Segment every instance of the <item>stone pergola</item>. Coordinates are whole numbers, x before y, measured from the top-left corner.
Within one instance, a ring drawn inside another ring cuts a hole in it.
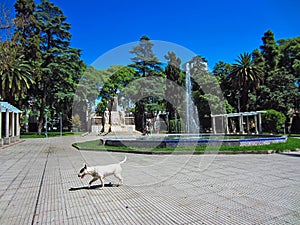
[[[1,110],[0,117],[0,146],[9,144],[18,141],[20,137],[20,127],[19,123],[21,110],[18,109],[12,105],[7,102],[0,102],[0,112]]]
[[[247,118],[252,117],[254,121],[255,127],[254,134],[258,134],[262,133],[262,119],[261,115],[267,111],[254,111],[252,112],[247,112],[231,113],[227,114],[211,115],[212,123],[212,130],[213,134],[214,134],[218,133],[216,127],[216,118],[221,118],[222,122],[221,123],[221,130],[223,130],[226,134],[230,134],[229,127],[229,119],[231,118],[238,117],[239,129],[239,133],[243,134],[245,133],[244,131],[246,127],[249,132],[249,129],[250,125],[248,121],[246,123],[244,120],[245,116]]]

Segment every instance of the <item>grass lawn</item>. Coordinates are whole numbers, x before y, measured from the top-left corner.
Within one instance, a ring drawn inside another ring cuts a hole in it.
[[[257,152],[262,151],[260,152],[272,150],[276,152],[281,152],[291,150],[289,151],[294,151],[300,147],[300,139],[290,137],[292,138],[288,138],[286,143],[276,143],[268,145],[252,146],[222,146],[219,148],[213,148],[212,146],[206,147],[207,146],[202,146],[194,148],[187,147],[169,148],[136,148],[122,147],[104,146],[99,144],[100,142],[99,140],[83,142],[84,143],[74,143],[73,146],[81,149],[98,150],[103,150],[114,151],[112,150],[121,151],[137,151],[144,152],[142,151],[161,152],[168,152],[176,150],[177,151],[220,151],[244,152]]]
[[[39,135],[35,132],[27,132],[29,133],[24,133],[20,135],[20,138],[45,138],[45,134],[44,133],[40,135]],[[63,136],[80,135],[84,133],[82,132],[64,132],[63,131],[62,136]],[[55,137],[60,136],[60,132],[48,132],[48,137]]]

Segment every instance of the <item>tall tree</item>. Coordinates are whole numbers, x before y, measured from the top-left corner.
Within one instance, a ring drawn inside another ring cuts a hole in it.
[[[189,62],[192,66],[190,73],[191,72],[193,91],[194,104],[196,105],[197,109],[200,126],[201,131],[209,129],[211,126],[211,121],[204,118],[209,118],[211,114],[220,114],[226,112],[226,106],[229,110],[229,105],[227,101],[223,101],[223,94],[219,84],[223,76],[226,76],[225,70],[226,72],[228,69],[225,63],[220,63],[219,72],[215,67],[215,72],[217,76],[213,76],[208,70],[207,64],[207,60],[200,56],[196,56]]]
[[[130,59],[134,62],[128,66],[135,69],[137,73],[136,74],[136,78],[141,78],[145,77],[156,76],[161,77],[163,74],[163,69],[161,68],[161,64],[158,59],[154,53],[152,48],[154,44],[150,40],[150,38],[146,36],[142,36],[139,41],[139,45],[133,47],[130,53],[136,55]],[[144,129],[145,119],[146,106],[154,104],[156,105],[162,103],[162,99],[156,97],[152,97],[156,95],[153,93],[157,88],[158,84],[151,79],[148,80],[144,79],[143,87],[141,87],[141,96],[147,96],[144,98],[139,100],[136,104],[135,116],[136,124],[136,128],[141,131]]]
[[[38,24],[40,31],[40,38],[41,42],[40,44],[42,55],[41,71],[39,75],[36,79],[36,83],[34,92],[39,102],[39,118],[38,133],[42,132],[44,116],[46,109],[53,106],[53,102],[64,96],[58,93],[66,93],[66,91],[74,92],[76,82],[78,82],[82,69],[85,66],[80,59],[80,50],[70,47],[71,36],[70,29],[71,28],[70,24],[66,22],[66,18],[60,8],[47,0],[42,0],[41,4],[37,8],[37,12],[36,12]],[[64,111],[64,107],[61,106],[60,111]],[[68,100],[66,104],[72,104]]]
[[[224,101],[228,101],[228,105],[226,105],[227,109],[227,113],[232,112],[232,107],[236,105],[236,94],[237,96],[236,90],[232,89],[232,85],[229,80],[228,77],[229,77],[232,70],[232,65],[224,62],[223,61],[219,61],[214,67],[212,73],[212,75],[216,78],[226,100]]]
[[[125,67],[121,65],[117,65],[119,66],[110,66],[107,70],[101,71],[99,72],[101,73],[103,77],[107,78],[107,79],[103,87],[101,88],[100,95],[102,99],[101,104],[104,104],[103,105],[102,109],[108,107],[107,103],[114,97],[118,95],[122,96],[122,92],[123,90],[126,86],[128,84],[135,79],[135,71],[133,68]]]
[[[180,70],[181,64],[181,59],[173,52],[168,52],[166,56],[165,54],[165,59],[169,60],[168,61],[168,64],[165,69],[166,79],[167,77],[166,84],[166,93],[165,95],[167,99],[166,100],[166,110],[168,113],[169,121],[173,120],[177,123],[177,120],[178,115],[177,113],[179,109],[180,111],[180,106],[183,101],[184,96],[181,94],[182,92],[184,80],[184,73]],[[169,127],[169,132],[172,132],[171,127]],[[175,128],[178,128],[177,124],[176,125],[175,123]],[[178,132],[178,130],[175,131]]]
[[[300,76],[300,56],[299,52],[300,48],[300,38],[282,39],[278,41],[274,41],[274,35],[272,31],[268,31],[264,34],[263,41],[263,45],[260,47],[262,51],[261,52],[255,51],[253,52],[255,64],[261,68],[263,68],[264,82],[257,91],[256,95],[251,96],[256,101],[251,104],[255,104],[258,109],[265,109],[272,108],[284,113],[288,117],[288,112],[292,109],[297,110],[299,107],[300,98],[299,93],[299,89],[297,90],[298,83]]]
[[[280,57],[278,65],[279,68],[284,68],[289,72],[294,75],[296,79],[300,79],[300,35],[299,37],[288,39],[282,39],[278,41],[279,45],[280,55]]]
[[[274,33],[270,30],[269,30],[265,32],[263,37],[262,38],[263,44],[264,45],[260,46],[261,52],[264,58],[265,71],[268,72],[270,72],[276,69],[277,67],[278,62],[279,58],[279,52],[278,47],[274,38]],[[265,76],[268,76],[268,74],[265,74]]]
[[[239,92],[238,97],[238,110],[241,111],[248,111],[248,105],[247,105],[249,97],[249,92],[252,91],[256,91],[259,86],[262,82],[263,80],[261,77],[259,69],[255,66],[249,53],[244,53],[239,56],[234,65],[233,63],[233,68],[231,73],[229,77],[229,81],[230,81],[235,90]]]
[[[24,54],[26,59],[32,63],[36,61],[41,57],[40,46],[40,29],[37,20],[36,10],[36,6],[34,0],[17,0],[14,6],[16,11],[15,24],[16,28],[14,33],[13,40],[22,45],[24,49]]]
[[[284,69],[277,69],[272,75],[269,79],[268,82],[268,87],[270,91],[269,93],[267,105],[268,109],[274,109],[283,113],[288,116],[290,109],[294,109],[298,106],[299,102],[299,89],[294,85],[295,79],[295,77],[288,71]]]
[[[143,77],[155,75],[157,75],[163,71],[161,67],[161,64],[152,49],[154,44],[150,41],[150,38],[146,36],[142,36],[139,41],[139,45],[135,46],[134,46],[132,50],[130,50],[130,53],[136,55],[131,59],[134,63],[129,65],[129,66],[137,70],[138,74]]]
[[[42,61],[41,57],[40,40],[40,31],[37,20],[36,10],[36,6],[34,0],[17,0],[14,5],[15,8],[16,16],[14,20],[15,24],[15,31],[11,41],[18,43],[22,49],[21,53],[24,57],[24,60],[28,63],[31,68],[31,79],[36,81],[40,75],[41,68],[40,68]],[[24,97],[19,99],[19,106],[27,106],[29,101],[33,99],[32,95],[29,93],[34,93],[34,86],[30,86],[28,93]]]

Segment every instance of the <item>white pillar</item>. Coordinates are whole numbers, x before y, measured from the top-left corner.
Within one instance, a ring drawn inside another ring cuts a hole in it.
[[[20,135],[20,128],[19,117],[19,113],[16,113],[16,136],[19,137]]]
[[[11,137],[14,137],[15,135],[15,113],[13,112],[11,112]]]
[[[228,118],[229,117],[225,116],[225,134],[229,134],[229,127]]]
[[[213,134],[216,134],[216,130],[215,121],[215,116],[212,116],[212,126]]]
[[[8,138],[9,138],[9,128],[10,122],[9,115],[9,111],[10,110],[6,109],[6,113],[5,126],[5,137]]]
[[[258,122],[257,119],[257,115],[254,115],[255,131],[255,134],[258,134],[258,130],[257,123]]]
[[[259,120],[258,118],[259,122],[259,124],[258,131],[260,135],[262,132],[262,116],[260,112],[258,115]]]
[[[240,132],[242,134],[244,134],[244,130],[243,119],[243,115],[240,115],[239,118]]]

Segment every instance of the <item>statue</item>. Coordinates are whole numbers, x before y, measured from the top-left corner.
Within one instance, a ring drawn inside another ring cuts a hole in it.
[[[104,113],[104,122],[105,126],[107,124],[109,124],[109,112],[107,108],[106,109]]]
[[[119,111],[120,119],[120,125],[125,125],[125,112],[123,111]]]

